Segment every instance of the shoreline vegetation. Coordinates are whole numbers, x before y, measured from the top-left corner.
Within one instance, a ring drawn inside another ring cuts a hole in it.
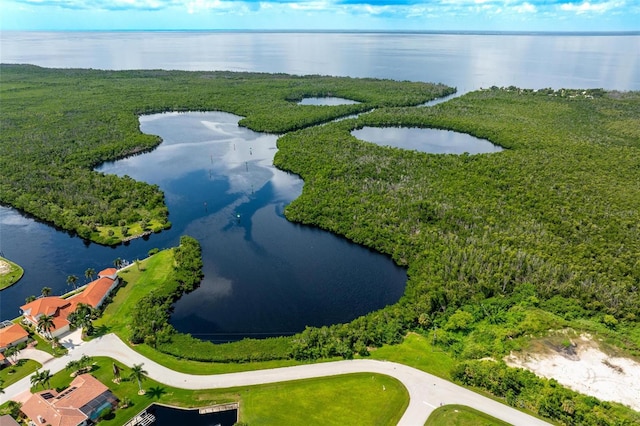
[[[21,279],[24,274],[24,269],[17,264],[5,258],[0,256],[0,291],[13,285],[17,283]]]
[[[455,92],[453,88],[436,84],[336,77],[275,75],[255,73],[160,71],[108,71],[69,69],[46,69],[35,66],[1,64],[3,102],[0,169],[0,202],[87,240],[106,245],[117,245],[130,238],[167,229],[171,226],[163,194],[157,186],[135,181],[127,176],[120,177],[92,171],[99,164],[146,152],[155,148],[162,140],[157,136],[141,134],[137,116],[170,111],[225,111],[245,117],[238,124],[256,131],[271,133],[283,133],[315,125],[374,108],[417,105]],[[325,107],[296,105],[297,100],[315,96],[338,96],[355,100],[360,104]]]
[[[11,199],[19,209],[43,207],[29,197],[40,190],[83,191],[83,179],[110,180],[89,170],[99,162],[121,157],[147,143],[150,150],[159,140],[138,133],[137,115],[151,112],[218,109],[246,117],[240,123],[254,130],[281,133],[274,162],[277,167],[300,175],[305,183],[302,195],[284,209],[288,220],[316,226],[388,255],[409,270],[405,293],[399,302],[346,323],[307,329],[294,336],[217,345],[174,332],[163,319],[149,328],[149,318],[168,318],[174,297],[198,283],[199,248],[195,240],[182,244],[188,250],[162,252],[148,259],[140,276],[122,274],[127,301],[140,301],[140,314],[125,303],[108,307],[97,329],[124,333],[138,351],[176,369],[192,369],[210,362],[219,371],[374,355],[378,348],[388,348],[389,357],[401,357],[407,336],[416,333],[436,351],[454,360],[446,375],[458,382],[492,393],[506,403],[564,424],[639,423],[640,414],[620,405],[578,394],[523,370],[508,367],[500,360],[510,353],[526,352],[534,340],[547,339],[551,330],[571,329],[597,336],[607,347],[640,357],[640,262],[640,92],[605,92],[601,90],[492,88],[466,94],[435,106],[414,108],[429,97],[442,96],[453,88],[382,80],[254,74],[135,71],[48,70],[36,67],[2,66],[3,95],[9,102],[2,113],[9,130],[0,136],[1,143],[42,153],[48,140],[59,157],[45,173],[0,176],[2,188],[33,184],[24,198]],[[380,146],[355,139],[349,132],[363,126],[430,127],[467,133],[506,148],[500,153],[473,155],[434,155]],[[322,107],[294,105],[302,97],[332,95],[357,100],[362,104]],[[72,226],[85,200],[99,201],[107,192],[91,190],[87,199],[80,195],[61,211],[54,208]],[[0,172],[21,157],[22,152],[0,158]],[[374,112],[334,123],[329,120],[372,108]],[[124,191],[109,201],[116,205],[138,196]],[[42,117],[33,131],[25,131],[32,117]],[[164,205],[162,193],[156,193],[157,208]],[[112,214],[125,216],[133,211],[116,209]],[[21,133],[29,143],[13,144]],[[114,180],[125,188],[139,183]],[[53,124],[73,123],[56,131]],[[142,185],[138,195],[154,188]],[[125,146],[104,144],[127,140]],[[13,114],[21,108],[34,114]],[[65,90],[81,83],[81,90]],[[83,138],[72,137],[74,132],[83,132]]]

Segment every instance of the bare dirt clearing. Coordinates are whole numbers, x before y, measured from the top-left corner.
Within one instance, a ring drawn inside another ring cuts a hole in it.
[[[9,273],[11,270],[12,269],[10,264],[3,260],[0,260],[0,275],[4,275]]]
[[[552,378],[575,391],[607,401],[615,401],[628,406],[635,410],[640,412],[640,363],[632,359],[609,355],[602,351],[589,335],[583,335],[571,340],[571,344],[558,347],[551,345],[547,346],[548,350],[535,353],[513,353],[504,359],[508,365],[527,369],[542,377]]]

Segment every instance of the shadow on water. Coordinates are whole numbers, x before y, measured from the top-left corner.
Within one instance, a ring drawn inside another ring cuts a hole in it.
[[[182,409],[165,406],[157,404],[153,404],[146,410],[155,416],[156,420],[152,426],[174,426],[178,425],[201,426],[232,426],[237,422],[238,416],[238,410],[236,409],[204,414],[200,414],[198,409]]]

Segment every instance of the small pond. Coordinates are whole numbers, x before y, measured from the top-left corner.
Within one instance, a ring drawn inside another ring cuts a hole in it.
[[[327,106],[348,105],[361,103],[356,101],[343,98],[333,97],[311,97],[309,98],[305,98],[298,102],[298,105],[306,105]]]
[[[229,410],[212,413],[200,414],[198,409],[182,409],[153,404],[147,410],[147,412],[153,414],[156,419],[152,426],[173,426],[178,425],[201,426],[232,426],[237,422],[238,414],[237,409]]]
[[[467,134],[445,130],[420,128],[388,127],[381,128],[375,127],[366,127],[353,131],[352,135],[361,140],[374,143],[383,146],[388,146],[436,154],[461,154],[466,153],[471,154],[492,153],[502,151],[501,147],[493,144],[487,140],[477,138]]]

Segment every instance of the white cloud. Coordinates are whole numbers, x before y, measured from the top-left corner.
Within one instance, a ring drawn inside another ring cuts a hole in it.
[[[331,8],[332,4],[328,2],[322,1],[297,2],[292,1],[293,2],[286,3],[290,8],[295,10],[310,11],[323,11]]]
[[[59,7],[64,9],[81,10],[97,9],[98,10],[157,10],[169,8],[178,5],[184,4],[184,0],[96,0],[92,1],[88,0],[17,0],[17,2],[34,6],[50,6]]]
[[[225,13],[233,12],[239,14],[244,13],[249,10],[244,3],[240,2],[240,3],[231,1],[215,0],[187,0],[189,1],[183,2],[189,14],[193,14],[204,11],[213,11]]]
[[[618,1],[611,1],[599,3],[592,3],[586,0],[580,4],[568,3],[560,5],[560,10],[568,12],[575,12],[576,14],[595,13],[601,14],[609,11],[610,10],[624,6],[624,2]]]
[[[513,7],[512,9],[517,13],[534,13],[538,12],[536,6],[528,2],[525,2],[521,4]]]

